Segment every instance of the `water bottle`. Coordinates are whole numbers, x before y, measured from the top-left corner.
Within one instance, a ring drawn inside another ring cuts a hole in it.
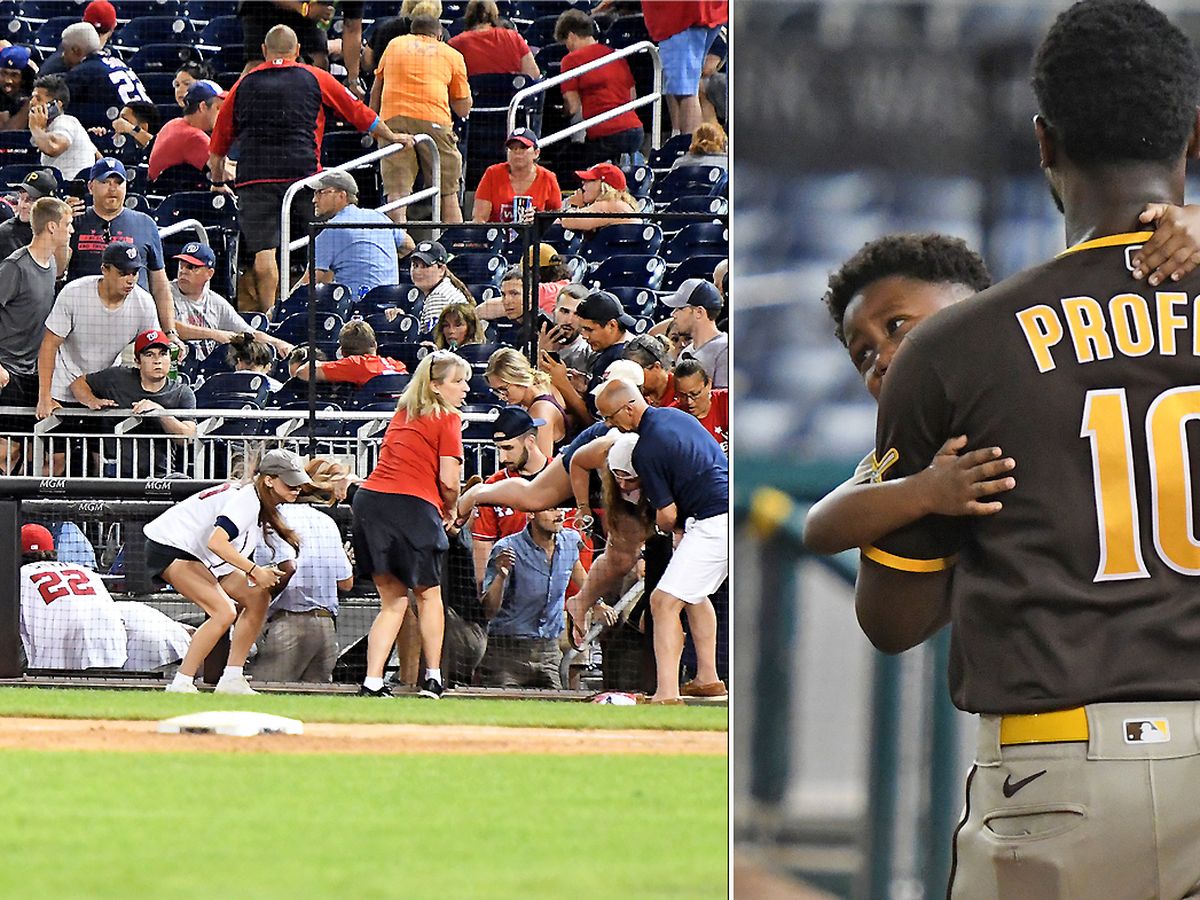
[[[171,343],[169,351],[170,364],[168,377],[170,381],[178,381],[180,376],[179,369],[179,362],[181,355],[180,346],[176,343]]]

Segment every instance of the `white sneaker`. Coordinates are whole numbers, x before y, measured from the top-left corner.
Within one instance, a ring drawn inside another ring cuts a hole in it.
[[[219,680],[214,690],[215,693],[224,694],[250,695],[259,693],[252,689],[244,676],[222,676]]]
[[[193,682],[179,683],[172,681],[166,686],[165,691],[171,693],[177,693],[198,694],[200,692]]]

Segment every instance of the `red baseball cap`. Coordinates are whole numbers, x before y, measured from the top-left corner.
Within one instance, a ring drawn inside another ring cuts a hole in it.
[[[108,33],[115,29],[117,22],[116,10],[112,3],[107,0],[94,0],[85,7],[82,20],[94,26],[99,33]]]
[[[169,349],[171,345],[167,337],[159,329],[149,329],[139,334],[135,340],[134,348],[135,352],[135,356],[140,356],[144,350],[151,346],[161,346]]]
[[[51,551],[55,549],[53,536],[45,527],[39,524],[30,523],[23,526],[21,530],[22,549],[24,553]]]
[[[576,171],[575,174],[583,181],[602,181],[615,189],[623,191],[627,189],[626,177],[621,169],[612,163],[600,163],[586,170]]]

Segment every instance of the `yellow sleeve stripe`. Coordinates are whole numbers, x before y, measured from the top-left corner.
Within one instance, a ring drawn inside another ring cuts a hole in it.
[[[889,553],[871,545],[860,547],[861,554],[879,565],[898,570],[915,573],[930,573],[944,571],[954,565],[956,557],[952,557],[929,559],[912,559],[899,556]]]
[[[1154,234],[1150,231],[1142,231],[1142,232],[1126,233],[1104,236],[1079,243],[1059,253],[1058,257],[1085,250],[1115,246],[1139,244],[1144,243]]]

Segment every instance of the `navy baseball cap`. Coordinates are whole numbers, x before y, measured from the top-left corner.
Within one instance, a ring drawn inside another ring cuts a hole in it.
[[[513,130],[506,139],[505,143],[507,144],[515,141],[523,144],[528,147],[539,148],[539,136],[531,129],[524,127],[520,127]]]
[[[673,309],[689,306],[696,306],[701,307],[711,312],[719,312],[723,305],[723,301],[718,290],[713,283],[701,278],[691,278],[686,280],[671,294],[662,299],[664,304]]]
[[[449,255],[443,245],[436,241],[421,241],[410,255],[427,265],[444,264],[449,261]]]
[[[188,89],[184,97],[185,109],[187,113],[195,112],[204,103],[214,98],[224,98],[226,93],[217,82],[206,79],[194,82]]]
[[[142,268],[143,264],[140,252],[133,244],[121,242],[113,242],[108,245],[102,255],[102,265],[112,265],[124,274],[136,273]]]
[[[103,180],[113,175],[117,175],[124,181],[129,181],[124,164],[120,160],[110,157],[103,157],[92,166],[88,176],[89,180]]]
[[[634,318],[626,313],[619,299],[614,295],[606,291],[596,291],[586,297],[578,306],[575,313],[576,317],[585,319],[604,325],[612,320],[616,320],[626,329],[633,327],[635,323]]]
[[[500,411],[493,425],[493,437],[496,441],[516,438],[536,428],[546,424],[545,420],[532,418],[525,408],[513,406],[507,406]]]
[[[191,242],[183,246],[181,253],[176,254],[173,258],[187,262],[195,266],[214,268],[216,260],[214,251],[208,245],[197,242]]]

